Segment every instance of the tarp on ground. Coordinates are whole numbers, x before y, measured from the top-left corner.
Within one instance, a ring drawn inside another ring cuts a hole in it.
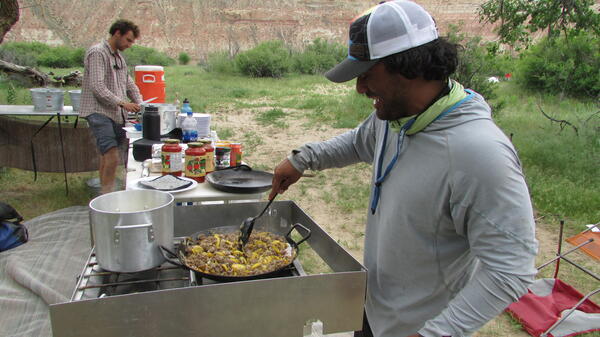
[[[30,241],[16,248],[0,253],[0,337],[48,337],[52,336],[48,305],[69,300],[75,286],[77,276],[81,273],[91,249],[90,244],[89,213],[87,206],[76,206],[46,214],[25,222],[30,234]]]

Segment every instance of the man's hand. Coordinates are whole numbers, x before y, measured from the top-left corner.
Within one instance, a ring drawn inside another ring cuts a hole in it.
[[[280,194],[285,192],[288,188],[291,185],[298,181],[302,175],[302,173],[296,170],[292,165],[288,159],[285,159],[275,168],[272,183],[272,188],[271,192],[269,196],[269,201],[274,197],[276,193]]]
[[[123,109],[124,109],[129,112],[139,112],[140,110],[140,105],[135,103],[123,103],[122,105]]]

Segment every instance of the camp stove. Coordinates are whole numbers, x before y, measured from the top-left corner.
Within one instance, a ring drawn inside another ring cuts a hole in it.
[[[366,287],[366,271],[362,266],[301,209],[293,201],[279,201],[273,203],[267,212],[256,224],[256,228],[284,235],[295,224],[300,223],[311,230],[311,236],[300,248],[300,256],[303,250],[311,250],[330,268],[330,272],[314,274],[305,272],[298,258],[285,273],[273,278],[221,283],[203,278],[197,279],[192,271],[166,262],[158,268],[138,273],[115,273],[103,270],[98,266],[93,247],[78,279],[70,301],[49,306],[53,335],[65,337],[136,336],[189,336],[300,337],[307,322],[318,320],[323,322],[323,333],[330,333],[361,330]],[[241,223],[245,219],[258,213],[265,206],[263,202],[215,205],[185,206],[175,207],[175,246],[185,236],[210,228]]]
[[[194,272],[183,267],[171,264],[167,262],[160,266],[146,271],[129,273],[105,271],[98,264],[94,249],[88,258],[83,271],[77,278],[77,283],[70,301],[76,301],[120,295],[179,288],[221,283],[219,281],[198,277]],[[287,277],[307,275],[297,258],[290,267],[286,268],[272,277]],[[184,238],[174,238],[176,247]]]

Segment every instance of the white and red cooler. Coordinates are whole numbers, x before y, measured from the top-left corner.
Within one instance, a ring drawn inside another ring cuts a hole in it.
[[[166,91],[166,86],[164,78],[164,69],[162,66],[148,65],[142,65],[138,66],[135,66],[135,82],[138,87],[143,98],[143,101],[155,97],[157,98],[151,102],[154,103],[165,103]]]

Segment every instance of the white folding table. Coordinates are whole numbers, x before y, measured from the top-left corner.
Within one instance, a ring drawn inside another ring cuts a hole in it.
[[[194,189],[177,193],[173,193],[176,202],[184,206],[192,204],[236,203],[237,202],[260,201],[264,196],[266,192],[252,193],[231,193],[218,190],[211,186],[208,182],[199,183]],[[142,162],[136,161],[133,156],[133,149],[132,144],[135,139],[130,139],[127,163],[126,186],[126,190],[134,189],[134,185],[138,179],[142,177]],[[154,173],[150,172],[150,176],[154,176],[158,177],[161,173]]]

